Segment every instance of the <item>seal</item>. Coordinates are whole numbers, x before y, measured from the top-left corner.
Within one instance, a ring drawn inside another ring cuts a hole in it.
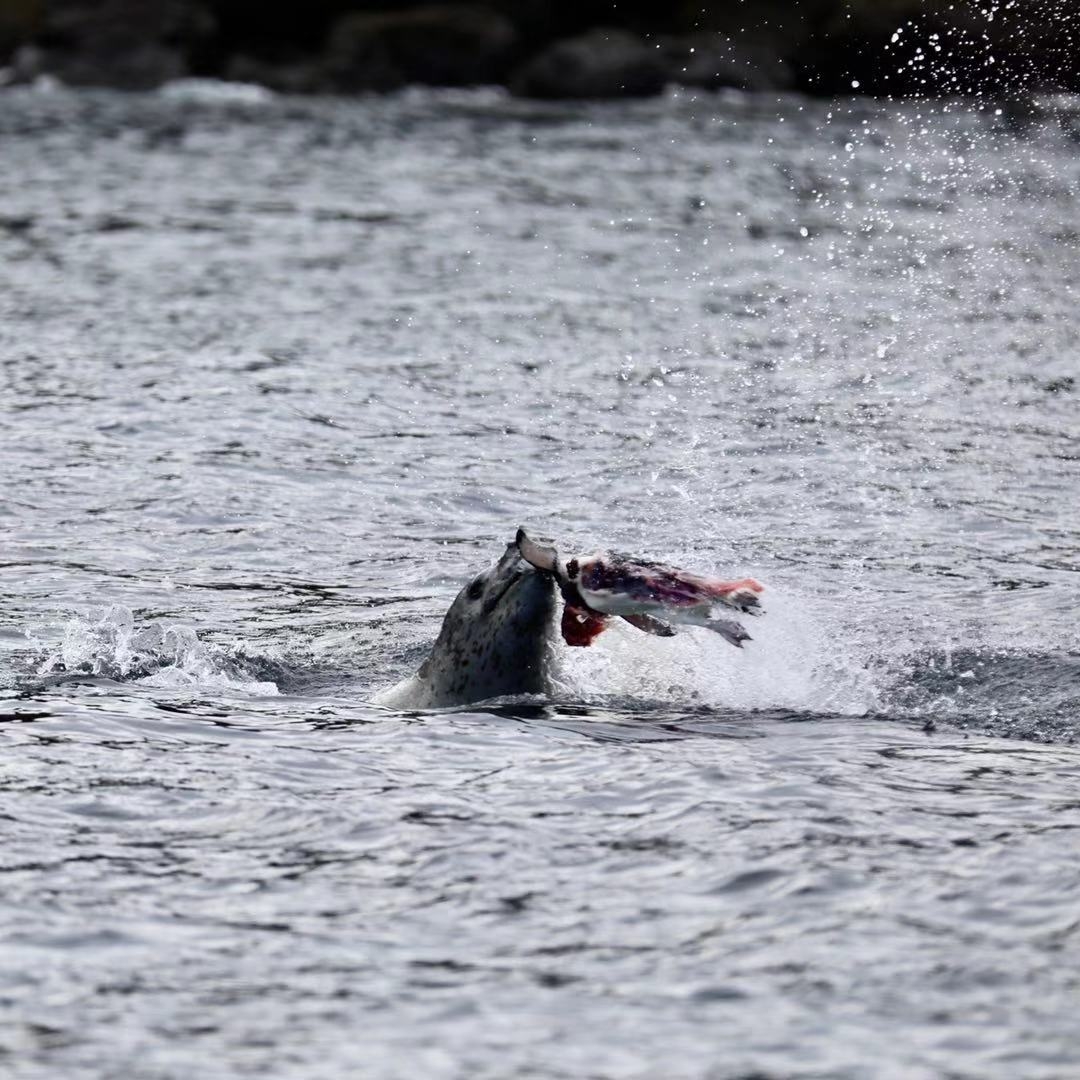
[[[548,692],[553,650],[557,589],[553,575],[524,561],[516,541],[509,544],[497,563],[478,575],[460,591],[445,616],[433,650],[415,675],[375,698],[375,703],[393,708],[436,708],[464,705],[494,697]]]
[[[424,709],[465,705],[495,697],[549,693],[555,653],[556,595],[564,601],[561,623],[562,640],[569,646],[587,646],[604,630],[611,618],[620,618],[649,635],[669,637],[676,633],[670,622],[702,626],[716,632],[738,648],[751,637],[737,621],[715,615],[716,604],[754,616],[761,613],[758,595],[764,588],[754,580],[723,581],[688,572],[666,564],[605,552],[564,561],[555,548],[536,542],[521,527],[499,560],[460,591],[444,618],[439,637],[417,674],[374,698],[375,704],[402,709]]]

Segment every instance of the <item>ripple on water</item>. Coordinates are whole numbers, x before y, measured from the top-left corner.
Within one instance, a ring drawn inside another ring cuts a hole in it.
[[[373,101],[295,100],[191,83],[161,95],[2,91],[4,205],[0,210],[0,427],[5,439],[1,597],[0,1057],[13,1077],[368,1076],[393,1077],[1063,1077],[1077,1071],[1077,727],[1075,323],[1074,143],[1054,116],[1007,131],[988,109],[697,94],[641,103],[540,105],[478,93],[410,93]],[[418,665],[455,590],[524,524],[576,551],[607,544],[705,571],[756,575],[772,600],[742,653],[693,630],[668,643],[617,629],[565,661],[555,698],[432,714],[394,714],[367,701]]]

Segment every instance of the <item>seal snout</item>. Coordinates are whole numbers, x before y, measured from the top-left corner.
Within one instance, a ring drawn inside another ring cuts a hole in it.
[[[523,562],[515,554],[515,558],[507,563],[500,571],[498,585],[484,601],[483,610],[485,614],[489,614],[505,602],[513,591],[527,578],[540,576],[534,569]]]

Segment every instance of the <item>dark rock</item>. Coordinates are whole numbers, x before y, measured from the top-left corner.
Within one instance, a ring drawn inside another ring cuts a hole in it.
[[[1074,29],[1062,5],[1024,3],[988,5],[929,0],[757,0],[735,4],[658,4],[651,0],[403,0],[305,0],[305,4],[274,4],[259,0],[0,0],[0,83],[50,74],[72,84],[143,88],[189,74],[218,75],[260,83],[285,92],[391,90],[412,83],[459,85],[510,82],[516,93],[543,98],[601,98],[655,94],[668,82],[709,89],[728,86],[760,91],[796,88],[814,94],[939,95],[980,94],[1003,101],[1080,88],[1080,50],[1073,47]]]
[[[321,66],[315,60],[268,60],[240,53],[227,61],[223,74],[227,80],[260,85],[280,93],[292,93],[301,94],[314,93],[326,88],[326,80]]]
[[[312,58],[320,53],[325,44],[328,32],[337,19],[358,10],[400,9],[404,3],[393,0],[306,0],[302,3],[265,0],[202,0],[210,5],[218,25],[218,41],[223,59],[240,53],[279,63],[306,56]]]
[[[26,78],[49,73],[72,85],[98,85],[129,89],[147,89],[189,73],[189,56],[213,31],[213,20],[207,9],[188,0],[50,0],[34,44],[20,50],[19,73]]]
[[[595,99],[650,96],[662,92],[668,77],[668,66],[655,46],[648,45],[636,35],[617,29],[596,29],[578,37],[557,42],[542,51],[517,72],[510,85],[513,92],[522,96],[550,99],[590,98]]]
[[[29,40],[39,31],[44,14],[44,0],[0,0],[0,64],[13,55],[18,48]]]
[[[327,79],[332,88],[345,91],[390,90],[412,83],[448,86],[477,85],[501,81],[505,77],[517,43],[517,31],[508,19],[487,7],[464,5],[434,5],[398,12],[350,14],[336,23],[330,36],[325,65]]]
[[[41,75],[53,75],[70,86],[105,86],[128,90],[150,89],[186,75],[188,70],[182,51],[155,43],[139,43],[118,51],[111,48],[84,50],[60,50],[53,48],[26,47],[17,54],[15,73],[19,81],[30,81]]]
[[[739,41],[721,33],[699,33],[659,38],[660,52],[667,67],[668,81],[679,85],[711,90],[727,87],[749,90],[784,90],[793,87],[795,72],[775,46],[768,42]]]

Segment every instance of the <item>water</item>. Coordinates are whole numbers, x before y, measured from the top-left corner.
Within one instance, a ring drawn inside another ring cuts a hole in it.
[[[1076,624],[1079,535],[1076,288],[1080,277],[1075,105],[1065,98],[1028,117],[986,103],[893,106],[702,94],[602,107],[530,105],[483,91],[303,101],[189,83],[152,96],[9,89],[0,96],[0,415],[5,471],[0,520],[2,770],[0,774],[0,1062],[11,1077],[673,1077],[1061,1077],[1078,1072],[1080,656]],[[618,627],[564,661],[554,699],[401,716],[368,702],[419,664],[458,586],[495,557],[520,523],[572,550],[608,545],[767,584],[770,609],[742,654],[701,630],[663,641]]]

